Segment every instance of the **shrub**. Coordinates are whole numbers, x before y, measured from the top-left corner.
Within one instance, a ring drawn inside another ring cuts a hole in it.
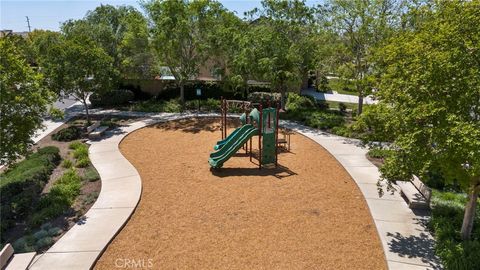
[[[369,150],[367,154],[368,154],[369,157],[374,158],[379,158],[383,159],[388,157],[392,155],[393,150],[387,149],[375,148],[373,148]]]
[[[47,231],[42,229],[43,230],[40,230],[33,234],[33,235],[37,240],[45,237],[48,236],[48,232]]]
[[[35,241],[35,239],[33,236],[29,235],[30,236],[25,236],[15,241],[12,246],[17,253],[31,252],[35,251],[34,245]]]
[[[464,206],[467,200],[465,194],[446,192],[442,192],[434,190],[432,197],[432,214],[428,225],[431,230],[433,230],[436,242],[436,253],[441,259],[445,269],[478,269],[478,259],[480,255],[480,209],[477,208],[473,227],[472,238],[470,241],[462,241],[460,237],[460,229],[462,224],[464,211]]]
[[[83,168],[88,167],[90,163],[90,159],[87,157],[83,156],[78,159],[77,158],[76,164],[75,164],[77,168]]]
[[[81,185],[81,180],[75,169],[70,169],[63,174],[53,185],[50,191],[44,196],[40,200],[35,212],[32,216],[30,222],[31,226],[37,226],[50,219],[58,216],[70,208],[80,191]]]
[[[37,250],[43,248],[52,244],[53,244],[53,240],[52,237],[48,236],[45,237],[40,239],[36,242],[35,247]]]
[[[53,169],[57,166],[60,159],[59,149],[55,147],[46,147],[40,149],[35,153],[27,157],[22,161],[14,165],[7,171],[0,175],[0,195],[1,207],[0,211],[1,229],[1,235],[6,230],[15,224],[15,220],[20,220],[28,215],[31,211],[32,206],[41,192],[49,177]]]
[[[82,147],[82,145],[85,145],[83,143],[79,141],[76,141],[69,144],[69,149],[75,150],[80,147]]]
[[[346,126],[335,126],[337,127],[333,127],[331,130],[332,133],[337,135],[339,136],[348,137],[352,137],[353,134],[351,133],[350,129]]]
[[[266,106],[268,101],[272,102],[279,102],[281,99],[281,95],[280,93],[260,92],[253,92],[248,95],[248,101],[257,103],[261,103]]]
[[[92,106],[96,107],[103,106],[114,106],[121,105],[125,104],[134,99],[134,94],[132,91],[128,90],[113,90],[102,94],[94,93],[90,96],[90,99]]]
[[[351,127],[353,132],[357,133],[362,140],[368,142],[374,141],[389,142],[393,141],[394,137],[394,133],[390,125],[389,114],[391,109],[387,105],[381,104],[371,105],[366,107],[361,115],[357,119],[357,120]]]
[[[52,227],[54,228],[50,228],[48,231],[48,235],[52,237],[60,235],[63,231],[61,228],[57,227]]]
[[[86,157],[88,157],[88,148],[85,144],[81,144],[83,145],[77,147],[73,152],[73,154],[74,158],[79,159]]]
[[[289,111],[295,111],[308,109],[313,108],[317,105],[315,105],[315,100],[310,97],[305,96],[301,96],[295,93],[289,93],[288,96],[286,104],[286,109]]]
[[[65,159],[64,161],[63,159],[62,166],[63,168],[67,168],[67,169],[72,167],[73,166],[73,162],[71,160],[67,159]]]
[[[108,126],[110,128],[115,128],[119,125],[114,121],[117,119],[110,119],[108,120],[101,120],[101,124],[99,125],[104,126]]]
[[[338,105],[339,111],[344,114],[345,112],[346,114],[347,108],[347,107],[344,103],[340,102]]]
[[[132,105],[130,109],[133,111],[152,112],[180,112],[181,110],[181,105],[178,99],[172,99],[168,101],[158,101],[154,99],[151,99],[151,100],[140,102]]]
[[[52,135],[52,139],[58,141],[69,141],[76,140],[80,138],[81,138],[82,133],[81,129],[75,126],[72,126],[65,128]]]
[[[220,105],[221,101],[216,99],[210,98],[206,100],[192,100],[186,101],[185,105],[186,109],[191,110],[198,110],[199,104],[200,102],[200,110],[203,111],[208,111],[210,112],[215,111],[219,111],[220,109]]]
[[[306,120],[306,123],[308,126],[320,129],[331,129],[331,128],[344,125],[345,121],[343,117],[334,113],[318,111],[315,111],[308,116]]]
[[[86,169],[84,173],[84,177],[83,178],[88,181],[93,182],[100,179],[100,177],[98,173],[95,168],[91,167],[90,167]]]

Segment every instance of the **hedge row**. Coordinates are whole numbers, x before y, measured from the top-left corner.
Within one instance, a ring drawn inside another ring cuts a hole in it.
[[[49,178],[51,173],[60,161],[59,148],[50,146],[39,149],[36,153],[29,156],[24,160],[16,164],[0,176],[0,200],[1,204],[0,215],[1,222],[0,227],[0,231],[3,236],[3,232],[15,224],[15,220],[19,220],[27,216]]]

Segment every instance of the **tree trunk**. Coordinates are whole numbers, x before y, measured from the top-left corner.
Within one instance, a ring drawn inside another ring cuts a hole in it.
[[[358,115],[361,115],[363,111],[363,94],[359,93],[358,99],[359,97],[358,108]]]
[[[465,210],[463,222],[461,230],[461,236],[463,240],[469,240],[471,236],[471,234],[473,227],[474,220],[476,208],[478,195],[480,190],[480,185],[478,184],[472,186],[471,190],[468,195],[469,200],[468,201],[465,207]]]
[[[184,88],[184,84],[182,81],[180,84],[180,98],[182,109],[183,112],[185,109],[185,101]]]
[[[87,124],[88,125],[90,125],[91,124],[89,112],[88,107],[88,103],[87,105],[86,99],[82,99],[82,103],[84,104],[86,114]]]
[[[283,110],[285,110],[285,97],[286,91],[284,86],[282,85],[280,89],[281,94],[281,98],[280,103],[282,111]]]

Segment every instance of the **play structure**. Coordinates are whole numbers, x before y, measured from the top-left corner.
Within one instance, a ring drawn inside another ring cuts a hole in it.
[[[255,136],[258,136],[258,154],[256,157],[258,161],[259,170],[265,165],[272,164],[278,165],[278,121],[279,111],[278,106],[263,108],[261,104],[257,104],[258,108],[255,108],[254,104],[249,102],[228,100],[221,98],[221,124],[222,140],[218,141],[214,148],[215,151],[210,154],[209,163],[213,168],[221,168],[225,162],[233,156],[239,149],[243,147],[250,158],[250,162],[254,158],[252,146],[252,141]],[[245,112],[240,116],[241,126],[234,130],[231,134],[227,136],[227,114],[230,108],[242,108]]]

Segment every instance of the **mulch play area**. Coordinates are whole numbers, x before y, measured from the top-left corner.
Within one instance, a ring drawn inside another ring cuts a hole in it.
[[[221,136],[219,119],[189,119],[152,126],[138,130],[127,136],[120,145],[121,152],[136,168],[141,176],[143,189],[140,202],[132,217],[108,247],[95,266],[96,269],[111,269],[132,261],[137,263],[137,267],[156,269],[386,269],[385,259],[376,229],[362,194],[350,176],[336,160],[318,144],[299,134],[291,135],[291,151],[279,154],[279,167],[259,169],[241,150],[220,169],[212,171],[207,161],[215,143]]]

